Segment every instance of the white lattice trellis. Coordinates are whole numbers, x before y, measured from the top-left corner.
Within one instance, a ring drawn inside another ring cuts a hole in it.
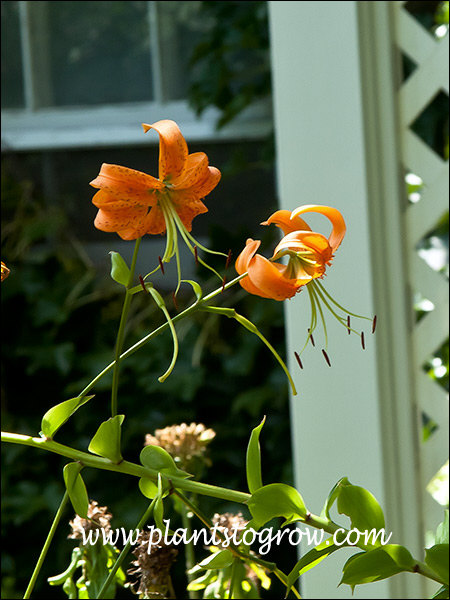
[[[419,202],[409,204],[405,214],[405,227],[409,268],[409,283],[412,291],[419,292],[434,304],[434,309],[412,328],[412,351],[418,409],[438,424],[438,430],[420,447],[421,471],[421,486],[424,491],[431,477],[438,471],[448,457],[448,403],[445,391],[424,372],[423,365],[448,338],[448,284],[442,274],[432,269],[417,253],[417,245],[436,225],[438,220],[448,209],[449,165],[428,146],[412,129],[414,122],[441,91],[448,95],[449,84],[448,67],[448,54],[449,48],[448,35],[441,39],[430,34],[408,10],[405,2],[395,2],[395,41],[400,51],[417,65],[413,72],[401,85],[398,92],[398,111],[400,130],[400,146],[401,160],[405,170],[418,174],[425,184]],[[425,493],[424,500],[424,526],[432,530],[443,509]]]

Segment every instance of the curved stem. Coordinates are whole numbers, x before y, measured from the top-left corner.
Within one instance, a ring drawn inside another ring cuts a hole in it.
[[[43,547],[28,585],[23,598],[24,600],[30,598],[33,589],[43,564],[57,528],[61,519],[62,514],[65,508],[69,498],[68,492],[66,491],[62,499]]]
[[[126,287],[125,299],[123,305],[115,349],[115,355],[111,394],[111,416],[113,417],[117,415],[117,406],[118,402],[117,398],[118,392],[119,375],[122,347],[123,347],[125,328],[131,302],[132,295],[129,291],[133,282],[134,274],[138,252],[142,238],[137,238],[135,244],[130,271],[129,278]]]

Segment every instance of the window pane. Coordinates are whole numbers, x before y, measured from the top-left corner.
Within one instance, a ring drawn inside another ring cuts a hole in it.
[[[2,108],[22,108],[24,105],[24,93],[22,71],[22,64],[20,34],[19,11],[18,2],[14,1],[10,1],[1,3],[1,77],[2,97],[1,104]]]
[[[60,2],[48,2],[48,35],[50,46],[50,73],[53,90],[53,106],[103,104],[151,100],[153,96],[149,40],[148,2],[139,1],[68,1]]]
[[[158,25],[161,50],[161,64],[164,94],[165,98],[171,100],[185,99],[190,81],[190,60],[194,47],[202,39],[202,35],[212,27],[214,23],[210,16],[202,8],[202,1],[158,1]]]

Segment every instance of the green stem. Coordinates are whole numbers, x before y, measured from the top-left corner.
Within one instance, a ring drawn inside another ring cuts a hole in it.
[[[2,432],[1,437],[2,441],[40,448],[72,459],[80,462],[82,466],[117,472],[141,478],[145,477],[157,481],[159,471],[123,460],[120,464],[116,464],[108,459],[83,452],[44,438],[36,438],[14,433]],[[185,491],[247,505],[252,495],[247,493],[171,476],[160,473],[161,477],[170,483],[175,493],[208,527],[210,522],[184,495],[180,490]],[[345,537],[350,531],[341,527],[328,519],[309,513],[304,519],[299,521],[317,529],[321,529],[332,535],[340,529]],[[446,584],[422,562],[415,560],[415,565],[410,572],[416,572],[443,585]],[[251,556],[251,560],[273,572],[283,583],[287,583],[287,576],[276,568],[274,571],[274,564]],[[44,558],[60,517],[63,507],[61,503],[42,553]],[[359,542],[355,546],[368,551],[379,546],[369,546]]]
[[[199,309],[204,304],[227,289],[233,286],[248,274],[244,273],[226,284],[225,286],[218,288],[200,300],[195,302],[184,310],[176,315],[171,319],[173,324],[174,323],[184,318]],[[130,356],[146,344],[152,339],[164,331],[170,324],[166,322],[150,333],[119,356],[119,360],[121,361]],[[113,369],[116,363],[116,359],[108,365],[83,389],[79,395],[80,398],[84,397],[99,381]]]
[[[187,538],[189,541],[185,547],[185,559],[187,579],[189,583],[195,579],[196,575],[189,572],[196,565],[194,546],[191,537],[192,529],[190,513],[191,512],[183,502],[181,509],[182,525],[187,534]],[[199,594],[194,590],[189,590],[189,599],[195,600],[199,598]]]
[[[128,554],[131,546],[131,541],[128,541],[127,543],[120,553],[111,570],[107,578],[103,584],[97,596],[99,600],[103,598],[106,592],[110,586],[118,570],[121,566],[124,560]],[[150,504],[149,506],[135,528],[135,529],[140,530],[142,529],[149,519],[153,511],[154,505],[156,501],[156,497]]]
[[[132,296],[129,291],[133,282],[134,275],[137,257],[141,241],[142,238],[137,238],[135,244],[132,260],[129,277],[126,287],[125,298],[123,305],[117,337],[115,349],[115,355],[111,393],[111,416],[113,417],[117,415],[119,372],[120,368],[121,354],[123,346],[126,323],[130,307]]]
[[[64,510],[69,498],[67,490],[62,499],[53,521],[53,522],[41,552],[30,580],[27,588],[23,597],[24,600],[30,598],[32,592],[50,546]]]
[[[35,447],[55,453],[80,462],[83,466],[116,472],[142,478],[149,478],[156,482],[158,481],[158,471],[141,465],[124,460],[117,464],[106,458],[87,453],[41,437],[36,438],[20,434],[2,432],[1,437],[2,441]],[[160,473],[162,478],[170,483],[172,487],[190,492],[244,504],[251,498],[250,494],[177,477]]]

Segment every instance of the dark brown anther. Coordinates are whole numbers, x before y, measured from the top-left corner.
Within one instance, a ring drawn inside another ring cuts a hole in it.
[[[300,368],[303,369],[303,365],[299,355],[295,350],[294,353],[296,359],[298,363]]]
[[[230,248],[228,254],[225,265],[225,269],[227,269],[231,261],[232,253]]]
[[[350,316],[348,316],[347,319],[347,325],[348,333],[350,336],[351,332],[350,321]]]
[[[222,285],[221,293],[223,293],[225,288],[226,281],[226,277],[224,276],[223,280]]]
[[[139,275],[138,277],[141,285],[144,291],[148,294],[149,294],[149,292],[146,287],[145,284],[144,280],[142,276],[143,275]]]
[[[331,362],[326,351],[323,349],[322,348],[322,352],[325,359],[329,367],[331,367]]]
[[[172,292],[172,297],[174,306],[177,311],[178,311],[178,306],[175,293],[176,292]]]
[[[375,331],[377,322],[377,316],[375,315],[373,319],[372,326],[372,335]]]
[[[165,274],[163,262],[161,257],[159,255],[158,257],[159,263],[161,271],[163,275]]]
[[[197,247],[196,244],[193,248],[195,260],[195,261],[198,266],[198,254]]]
[[[361,344],[364,351],[365,348],[365,343],[364,332],[361,332]]]
[[[308,327],[308,331],[311,342],[314,347],[315,345],[315,344],[313,336],[310,329]]]

